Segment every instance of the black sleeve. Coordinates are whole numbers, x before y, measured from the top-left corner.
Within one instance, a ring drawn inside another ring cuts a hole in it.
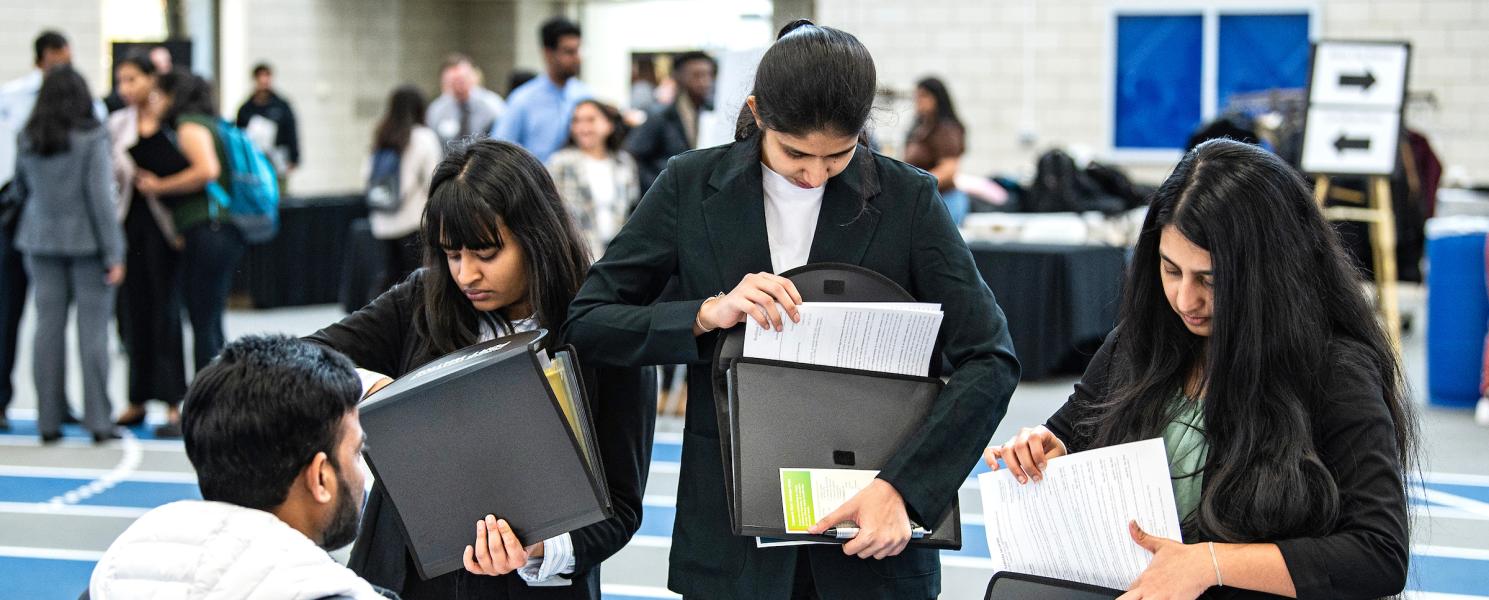
[[[287,102],[283,102],[284,120],[279,125],[277,136],[276,145],[287,147],[288,160],[291,165],[300,165],[300,150],[298,140],[297,122],[294,111]]]
[[[1340,516],[1333,533],[1317,537],[1277,541],[1299,598],[1379,598],[1399,593],[1405,586],[1408,561],[1407,504],[1392,417],[1385,402],[1380,375],[1360,366],[1346,366],[1336,369],[1329,382],[1330,390],[1327,406],[1313,417],[1315,441],[1325,463],[1334,477],[1340,494]]]
[[[678,267],[677,233],[678,191],[673,170],[664,171],[609,246],[604,256],[591,267],[583,285],[570,306],[569,317],[564,326],[563,337],[579,350],[582,359],[592,366],[636,366],[698,363],[711,353],[710,336],[694,336],[692,329],[703,299],[655,302]]]
[[[652,451],[656,414],[655,408],[656,384],[655,371],[650,368],[603,368],[586,370],[586,386],[596,431],[601,460],[611,497],[614,516],[606,521],[571,532],[575,559],[575,574],[580,574],[598,565],[625,546],[640,527],[643,511],[642,503]]]
[[[1068,451],[1072,453],[1091,448],[1091,440],[1077,434],[1076,424],[1087,416],[1094,403],[1104,399],[1109,391],[1108,381],[1111,357],[1118,335],[1115,329],[1106,339],[1089,363],[1082,377],[1076,384],[1073,392],[1066,401],[1044,424],[1057,438],[1064,442]]]
[[[412,318],[410,308],[419,290],[416,275],[386,291],[362,309],[306,337],[309,341],[329,347],[347,355],[360,368],[370,370],[395,378],[401,375],[406,365],[402,364],[407,334]]]
[[[665,162],[669,157],[659,157],[662,134],[663,118],[662,113],[655,113],[639,127],[628,135],[625,142],[625,150],[636,160],[641,189],[648,190],[655,182]]]
[[[909,511],[923,523],[938,521],[956,498],[958,491],[1004,415],[1020,374],[1004,314],[976,268],[970,252],[936,192],[935,179],[922,173],[916,185],[920,192],[914,217],[911,256],[913,293],[919,301],[940,303],[944,312],[943,351],[955,369],[920,428],[909,437],[879,474],[901,494]]]
[[[246,128],[254,113],[251,109],[252,100],[248,100],[241,105],[237,113],[235,124],[239,129]]]

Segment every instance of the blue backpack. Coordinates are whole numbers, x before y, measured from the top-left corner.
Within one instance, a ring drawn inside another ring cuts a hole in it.
[[[214,201],[209,204],[211,217],[216,222],[220,210],[226,210],[229,221],[239,229],[248,244],[266,243],[276,235],[278,227],[279,188],[275,171],[269,160],[248,138],[243,131],[225,120],[218,118],[217,131],[222,153],[222,167],[225,176],[207,185],[208,193]],[[222,179],[228,182],[226,190],[221,183]]]

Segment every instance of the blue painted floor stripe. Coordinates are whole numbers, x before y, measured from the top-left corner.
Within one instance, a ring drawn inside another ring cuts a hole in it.
[[[137,508],[152,508],[178,500],[202,498],[196,484],[123,481],[111,488],[77,504],[92,506],[113,506]],[[90,483],[91,479],[4,476],[0,476],[0,502],[41,503]]]
[[[0,572],[7,575],[0,578],[0,600],[76,600],[87,587],[95,563],[90,561],[9,557],[0,557]]]

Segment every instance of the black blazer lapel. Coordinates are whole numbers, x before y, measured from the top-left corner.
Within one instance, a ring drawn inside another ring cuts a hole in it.
[[[873,206],[880,190],[879,178],[871,150],[860,144],[849,167],[828,182],[813,239],[809,263],[833,262],[860,265],[871,242],[880,218],[879,211]]]
[[[746,274],[758,272],[773,272],[764,212],[762,177],[757,143],[747,140],[736,143],[710,176],[708,187],[714,192],[703,201],[704,218],[717,267],[716,291],[726,292],[733,289]]]

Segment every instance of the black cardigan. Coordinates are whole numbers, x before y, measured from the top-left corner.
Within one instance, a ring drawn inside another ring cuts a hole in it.
[[[584,374],[602,462],[607,479],[615,516],[609,520],[571,532],[576,562],[571,587],[529,587],[515,574],[499,577],[476,576],[460,571],[444,577],[470,580],[461,587],[481,589],[481,597],[512,598],[599,598],[599,564],[627,544],[641,524],[643,495],[650,461],[655,423],[655,376],[650,368],[584,368]],[[376,371],[395,378],[438,358],[414,331],[413,312],[422,300],[423,279],[431,272],[420,270],[358,311],[306,338],[345,353],[360,368]],[[379,483],[374,486],[348,566],[373,583],[400,592],[406,589],[405,581],[415,579],[395,509],[387,499]]]
[[[1338,351],[1333,369],[1322,387],[1328,390],[1325,409],[1311,415],[1313,440],[1340,493],[1340,516],[1328,536],[1274,540],[1280,549],[1300,599],[1364,599],[1391,596],[1405,586],[1408,558],[1408,518],[1402,466],[1397,458],[1393,420],[1384,399],[1380,374],[1341,358],[1349,353]],[[1090,441],[1077,434],[1075,424],[1089,415],[1090,405],[1109,394],[1110,361],[1119,332],[1112,333],[1097,353],[1067,402],[1045,424],[1074,453],[1091,447]],[[1270,594],[1230,588],[1211,589],[1205,598],[1278,598]]]

